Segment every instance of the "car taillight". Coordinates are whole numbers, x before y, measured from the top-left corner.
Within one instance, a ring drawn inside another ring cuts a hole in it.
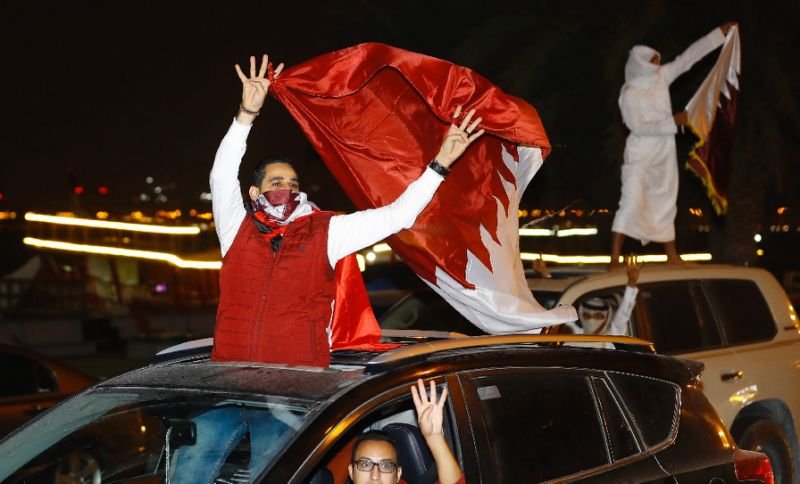
[[[741,481],[754,480],[766,484],[774,484],[774,478],[770,462],[767,456],[762,453],[737,449],[734,455],[734,466],[736,478]]]

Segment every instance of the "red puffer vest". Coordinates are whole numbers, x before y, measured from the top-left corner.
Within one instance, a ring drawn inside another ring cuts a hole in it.
[[[213,361],[252,361],[326,367],[330,361],[330,350],[327,329],[331,320],[335,290],[334,273],[327,256],[327,236],[331,212],[317,212],[291,222],[284,235],[281,247],[277,252],[273,251],[249,216],[242,223],[231,247],[224,258],[220,278],[220,294],[212,355]]]

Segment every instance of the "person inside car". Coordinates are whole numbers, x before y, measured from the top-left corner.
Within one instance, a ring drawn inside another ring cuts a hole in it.
[[[271,157],[258,165],[253,183],[248,189],[250,211],[245,208],[237,176],[251,126],[263,107],[270,85],[284,68],[282,63],[273,72],[265,54],[258,70],[255,57],[250,57],[250,76],[246,76],[239,66],[234,66],[243,86],[240,109],[219,147],[210,175],[213,215],[223,257],[220,279],[220,293],[212,356],[214,361],[254,361],[324,367],[329,365],[331,328],[335,290],[334,271],[339,260],[412,225],[419,214],[429,202],[452,165],[484,131],[477,129],[482,120],[471,109],[457,125],[451,124],[438,153],[417,179],[394,202],[379,208],[341,215],[318,210],[300,190],[300,178],[287,158]],[[462,109],[458,105],[453,118],[460,118]]]
[[[582,300],[578,306],[578,322],[565,323],[564,327],[570,332],[577,334],[618,335],[629,335],[627,325],[636,303],[636,298],[638,294],[638,289],[637,285],[642,265],[635,256],[631,254],[625,258],[625,265],[628,279],[621,302],[613,307],[607,297],[594,297]],[[542,278],[552,278],[551,274],[543,260],[540,258],[534,261],[533,268]]]
[[[443,428],[443,411],[447,396],[447,388],[443,389],[441,395],[437,396],[435,384],[432,380],[430,386],[430,397],[426,392],[423,381],[419,378],[416,385],[411,387],[412,398],[416,409],[419,429],[434,459],[439,484],[465,484],[464,475],[444,437]],[[348,467],[348,473],[354,484],[374,482],[387,483],[402,483],[402,468],[399,464],[396,442],[386,433],[375,429],[360,435],[353,444],[351,463]]]
[[[581,301],[578,308],[580,327],[574,322],[567,323],[574,333],[606,335],[629,335],[628,322],[635,306],[638,292],[637,284],[642,265],[633,254],[625,257],[625,263],[627,274],[627,282],[622,300],[614,309],[607,299],[602,297],[594,297]]]

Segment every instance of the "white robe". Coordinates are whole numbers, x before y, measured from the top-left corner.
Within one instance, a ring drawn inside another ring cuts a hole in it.
[[[687,50],[670,63],[659,66],[649,62],[657,51],[645,46],[635,46],[631,51],[625,67],[626,81],[621,90],[619,103],[624,123],[630,131],[626,141],[621,177],[622,183],[620,203],[613,222],[612,231],[640,240],[645,244],[650,241],[667,242],[675,239],[674,221],[677,209],[676,205],[678,189],[678,163],[674,136],[677,131],[673,118],[669,86],[675,79],[688,70],[698,61],[725,42],[721,29],[717,28],[691,45]]]

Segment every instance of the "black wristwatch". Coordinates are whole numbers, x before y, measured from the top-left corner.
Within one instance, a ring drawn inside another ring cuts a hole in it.
[[[444,178],[450,173],[450,169],[442,165],[434,158],[429,164],[429,168],[436,172]]]

